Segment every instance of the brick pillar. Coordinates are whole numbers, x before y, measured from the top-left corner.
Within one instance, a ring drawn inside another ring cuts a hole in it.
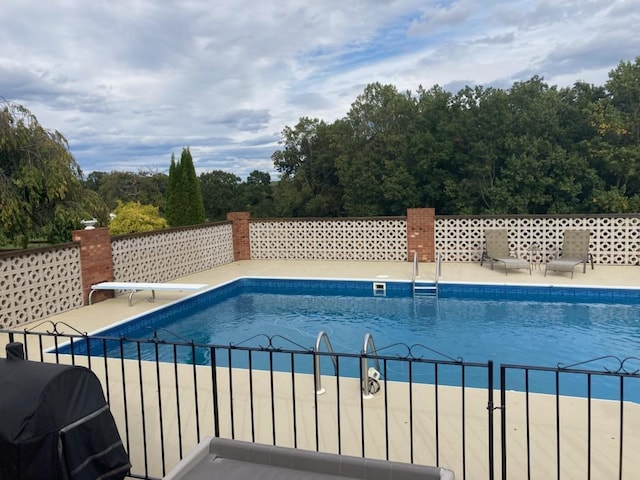
[[[414,252],[418,252],[418,260],[421,262],[435,262],[435,209],[431,208],[411,208],[407,210],[407,237],[408,261],[413,261]]]
[[[91,285],[106,281],[113,281],[113,262],[111,244],[111,237],[107,227],[87,230],[78,230],[72,232],[72,241],[80,243],[80,256],[84,303],[88,305],[88,299]],[[96,291],[91,298],[94,303],[114,296],[114,291]]]
[[[227,220],[232,221],[233,248],[234,252],[234,261],[251,259],[250,239],[249,230],[249,226],[250,212],[231,212],[227,214]]]

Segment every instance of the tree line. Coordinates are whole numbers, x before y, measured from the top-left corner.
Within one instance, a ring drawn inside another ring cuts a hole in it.
[[[61,133],[43,128],[25,107],[4,102],[0,111],[0,238],[23,244],[25,239],[44,236],[61,242],[82,218],[95,216],[105,225],[110,211],[131,202],[154,206],[171,227],[185,218],[184,209],[171,207],[170,197],[180,205],[185,191],[201,190],[195,199],[197,213],[192,220],[222,221],[230,211],[250,211],[253,217],[314,217],[403,215],[409,207],[434,207],[439,214],[623,213],[640,211],[640,56],[633,61],[621,61],[601,87],[580,81],[569,87],[550,86],[538,75],[505,89],[470,85],[453,94],[439,86],[400,92],[395,86],[372,83],[356,98],[345,116],[331,123],[303,116],[295,126],[284,126],[279,148],[271,156],[278,178],[273,180],[268,172],[254,171],[244,180],[232,173],[216,170],[195,175],[190,152],[186,148],[177,164],[172,155],[169,175],[156,171],[124,172],[91,172],[84,178]],[[182,176],[178,193],[171,186],[173,176]],[[189,179],[175,172],[186,162]]]
[[[393,85],[371,84],[357,97],[346,116],[331,123],[302,116],[296,125],[284,127],[280,148],[271,156],[279,177],[274,182],[266,172],[253,171],[245,181],[233,174],[221,171],[204,172],[199,176],[206,216],[210,220],[224,219],[227,211],[248,210],[255,217],[301,217],[403,215],[408,207],[433,206],[439,214],[504,214],[623,213],[640,211],[640,56],[633,62],[620,62],[603,87],[581,82],[565,88],[552,87],[536,76],[505,89],[468,86],[453,94],[440,87],[400,92]],[[133,186],[135,173],[91,174],[129,178]],[[158,175],[142,174],[152,185]],[[161,194],[153,202],[162,205]],[[101,197],[117,196],[104,191]]]
[[[183,195],[195,193],[195,186],[187,181],[180,181],[175,194],[169,194],[170,177],[184,178],[184,174],[178,171],[173,175],[151,170],[142,170],[138,172],[113,171],[109,172],[91,172],[86,179],[86,187],[98,194],[111,211],[117,207],[119,203],[137,202],[143,205],[153,205],[158,207],[160,215],[166,217],[170,225],[175,226],[197,223],[200,218],[210,222],[226,219],[226,213],[234,211],[251,211],[254,217],[263,217],[274,216],[272,207],[274,184],[269,173],[256,170],[250,173],[245,181],[235,174],[219,170],[214,170],[195,176],[195,170],[186,170],[192,171],[199,191],[194,198],[185,199]],[[189,216],[179,205],[192,204]],[[184,149],[182,156],[188,155],[190,161],[191,155],[188,149]],[[204,211],[201,217],[199,204]]]
[[[517,214],[638,212],[640,205],[640,62],[640,56],[633,62],[620,62],[603,87],[580,82],[566,88],[550,86],[537,76],[514,84],[509,89],[466,87],[454,95],[437,86],[427,90],[400,92],[393,85],[370,84],[356,100],[345,117],[329,124],[317,119],[301,118],[296,126],[284,128],[282,146],[271,158],[281,175],[277,194],[290,200],[285,216],[366,215],[400,215],[409,207],[423,206],[434,207],[439,214]]]

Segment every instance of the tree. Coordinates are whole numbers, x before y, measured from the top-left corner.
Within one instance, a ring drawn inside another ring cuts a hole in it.
[[[109,230],[112,235],[120,235],[132,233],[152,231],[167,228],[168,224],[166,220],[160,216],[158,207],[150,205],[144,205],[137,202],[128,202],[124,203],[120,202],[114,211],[115,217],[109,222]]]
[[[241,178],[233,174],[218,170],[213,171],[201,174],[199,178],[206,218],[210,221],[226,220],[226,213],[244,208],[240,194]]]
[[[164,211],[167,193],[168,175],[148,170],[140,170],[138,173],[113,171],[109,173],[103,172],[93,172],[88,175],[85,181],[86,187],[98,193],[108,206],[112,209],[118,205],[118,201],[126,202],[135,201],[145,204],[155,205],[159,207],[160,211]]]
[[[595,103],[591,110],[591,121],[597,131],[597,135],[590,144],[593,164],[598,165],[600,175],[604,178],[606,187],[594,194],[594,200],[604,211],[617,212],[635,211],[640,200],[640,55],[633,62],[622,62],[609,73],[609,79],[605,85],[607,95]]]
[[[246,209],[255,217],[268,217],[272,215],[273,209],[273,195],[270,174],[266,172],[255,170],[248,175],[247,180],[242,186],[242,198]]]
[[[169,176],[167,188],[167,198],[165,216],[169,224],[173,226],[174,222],[179,223],[180,219],[180,210],[185,201],[181,185],[181,176],[178,170],[175,160],[175,156],[172,152],[169,171]]]
[[[107,172],[97,171],[93,171],[88,174],[84,182],[85,187],[93,191],[98,192],[101,184],[104,180],[109,174]]]
[[[336,166],[339,180],[344,189],[344,209],[348,215],[366,216],[375,215],[400,215],[408,207],[417,206],[418,190],[414,177],[410,174],[412,165],[408,147],[414,131],[416,106],[415,100],[409,92],[399,93],[394,86],[375,83],[367,86],[352,105],[345,121],[350,128],[351,138],[350,144],[336,157]]]
[[[460,199],[470,194],[471,189],[467,186],[460,188],[460,182],[464,180],[459,178],[457,162],[460,158],[460,152],[456,152],[455,148],[461,141],[458,129],[463,129],[457,125],[463,120],[457,117],[452,106],[453,100],[452,95],[437,85],[428,90],[419,87],[416,108],[415,130],[409,141],[409,156],[412,160],[411,172],[414,177],[419,193],[418,204],[434,207],[439,212],[445,213],[460,212],[467,203],[466,198]]]
[[[584,192],[593,189],[594,177],[584,155],[579,155],[574,143],[568,142],[565,137],[584,139],[589,129],[580,129],[580,107],[572,104],[586,89],[581,88],[572,92],[558,92],[555,87],[548,87],[538,76],[524,82],[516,82],[510,90],[474,88],[467,87],[454,96],[453,109],[456,141],[452,157],[454,163],[451,170],[459,179],[450,190],[458,200],[447,202],[455,208],[446,213],[565,213],[578,211],[584,201]],[[571,118],[574,125],[564,125]]]
[[[0,111],[0,228],[7,239],[25,248],[31,238],[44,237],[56,241],[70,241],[70,230],[78,228],[83,217],[96,215],[96,211],[92,209],[98,206],[95,196],[89,197],[82,185],[82,172],[71,154],[66,140],[60,132],[46,129],[39,124],[35,116],[26,108],[20,105],[3,102]]]
[[[282,177],[274,193],[274,200],[280,212],[288,211],[290,216],[338,216],[343,212],[342,203],[343,190],[339,182],[335,159],[341,147],[345,143],[342,137],[344,122],[336,122],[332,125],[328,125],[324,122],[303,117],[294,128],[287,127],[283,130],[281,143],[283,148],[273,153],[272,159],[277,170],[282,173]]]
[[[174,155],[172,154],[168,180],[167,197],[166,217],[169,224],[173,227],[200,224],[205,221],[205,213],[200,185],[199,181],[196,175],[192,157],[188,148],[184,148],[182,152],[180,161],[176,163]]]
[[[293,180],[290,177],[284,176],[277,182],[275,182],[273,189],[273,216],[281,218],[287,218],[299,216],[296,212],[303,210],[303,201],[299,192]]]

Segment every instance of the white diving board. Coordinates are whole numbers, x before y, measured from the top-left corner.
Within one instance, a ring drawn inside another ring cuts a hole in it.
[[[209,286],[206,284],[170,283],[147,283],[125,282],[103,282],[92,285],[89,297],[89,304],[92,305],[92,296],[95,291],[100,290],[120,290],[129,291],[129,306],[132,306],[132,299],[134,294],[138,291],[147,290],[151,290],[152,294],[151,301],[155,301],[155,291],[166,290],[176,291],[189,290],[196,290]]]

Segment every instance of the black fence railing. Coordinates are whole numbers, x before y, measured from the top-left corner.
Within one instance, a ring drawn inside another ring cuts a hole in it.
[[[532,478],[631,478],[640,468],[635,430],[640,418],[638,371],[630,368],[635,359],[619,361],[620,366],[588,371],[581,365],[552,368],[502,364],[495,379],[493,362],[477,363],[446,357],[423,345],[394,345],[369,353],[354,354],[318,351],[290,343],[286,338],[259,336],[241,344],[221,345],[197,344],[162,331],[151,331],[148,339],[133,339],[61,333],[62,325],[51,323],[48,331],[0,331],[0,342],[21,341],[29,360],[83,365],[91,369],[100,379],[132,464],[131,478],[159,479],[204,438],[214,436],[317,451],[446,467],[454,471],[457,479]],[[565,388],[576,377],[584,383],[584,395],[575,396],[575,385]],[[494,380],[500,385],[499,403],[494,400]],[[550,375],[551,381],[538,378]]]
[[[609,355],[567,366],[543,367],[500,364],[501,442],[501,478],[595,479],[608,478],[636,478],[640,463],[635,452],[640,445],[636,431],[640,417],[640,385],[638,371],[640,359],[633,357],[621,359]],[[509,391],[509,385],[517,385],[517,391]],[[540,384],[546,393],[540,395]],[[545,422],[536,421],[541,417],[545,418]]]

